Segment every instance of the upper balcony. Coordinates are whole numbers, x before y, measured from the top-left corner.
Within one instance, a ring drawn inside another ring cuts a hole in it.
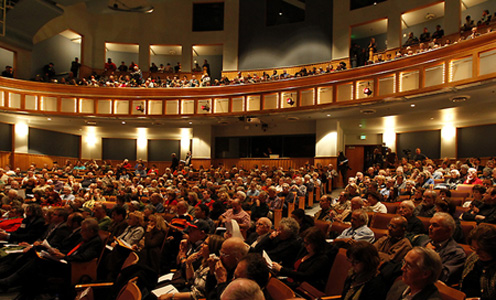
[[[255,84],[196,88],[102,88],[59,85],[4,78],[0,78],[0,110],[11,112],[26,112],[30,114],[57,115],[75,117],[93,116],[97,117],[154,118],[208,117],[254,115],[295,112],[305,112],[311,110],[330,110],[343,107],[376,103],[384,100],[435,93],[450,88],[468,86],[496,78],[496,32],[491,32],[476,38],[415,55],[359,68],[327,74]],[[363,93],[366,87],[371,93]],[[294,100],[292,105],[288,99]]]

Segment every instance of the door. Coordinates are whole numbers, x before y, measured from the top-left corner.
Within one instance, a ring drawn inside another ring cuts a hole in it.
[[[345,150],[345,154],[349,161],[349,167],[352,169],[348,171],[348,177],[354,177],[358,171],[362,172],[363,171],[364,163],[364,146],[346,146]],[[347,183],[346,181],[345,186]]]

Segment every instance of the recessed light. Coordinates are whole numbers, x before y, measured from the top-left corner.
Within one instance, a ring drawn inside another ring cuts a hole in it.
[[[330,117],[332,115],[328,114],[327,113],[327,117]]]
[[[357,125],[361,128],[362,126],[362,124]]]
[[[410,105],[412,108],[416,106],[415,104],[412,104]]]
[[[48,122],[49,121],[53,120],[51,118],[47,118]]]
[[[192,125],[193,124],[190,120],[189,124]]]
[[[122,121],[121,124],[124,125],[126,124],[126,121]]]

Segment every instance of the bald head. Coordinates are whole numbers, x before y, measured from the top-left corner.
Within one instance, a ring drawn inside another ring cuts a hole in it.
[[[263,293],[258,285],[255,281],[243,278],[239,278],[231,282],[226,288],[219,299],[223,300],[265,300]]]

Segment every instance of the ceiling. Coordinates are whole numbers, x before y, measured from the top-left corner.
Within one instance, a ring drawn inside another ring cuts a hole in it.
[[[311,111],[283,112],[268,114],[245,114],[252,116],[256,116],[263,122],[269,124],[282,124],[290,122],[312,122],[316,120],[329,118],[340,121],[340,125],[346,134],[362,134],[383,133],[386,128],[394,127],[396,132],[438,129],[449,123],[456,127],[461,127],[495,123],[496,117],[496,81],[492,80],[465,87],[450,88],[430,95],[387,99],[368,105],[357,105],[345,107],[319,109]],[[103,135],[111,136],[117,132],[130,132],[138,127],[155,128],[159,131],[165,128],[176,128],[198,126],[244,126],[243,122],[239,121],[238,116],[194,117],[183,117],[171,118],[149,117],[134,118],[120,117],[62,117],[46,115],[20,114],[0,112],[0,118],[5,122],[15,123],[22,120],[30,126],[58,131],[62,128],[64,132],[79,134],[87,127],[86,121],[95,121]],[[465,102],[453,103],[450,98],[464,95],[470,98]],[[368,115],[362,113],[363,109],[374,109],[375,113]]]
[[[139,53],[139,45],[137,44],[114,43],[113,43],[105,43],[106,50],[109,51],[116,52],[135,53]]]

